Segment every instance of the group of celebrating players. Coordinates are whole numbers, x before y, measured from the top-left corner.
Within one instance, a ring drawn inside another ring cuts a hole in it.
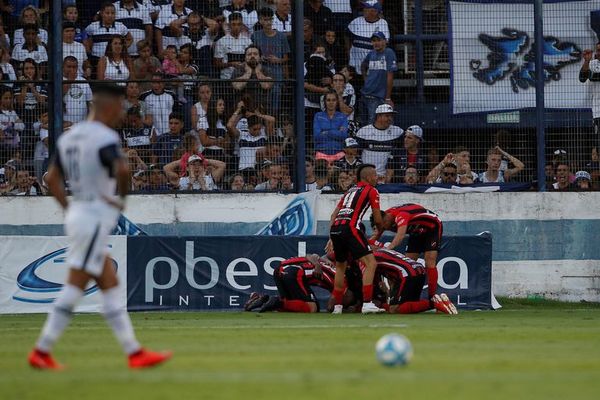
[[[280,296],[271,296],[252,293],[244,310],[302,312],[307,313],[319,311],[319,304],[311,287],[315,286],[329,291],[331,295],[328,304],[328,311],[338,315],[344,312],[380,313],[384,312],[404,314],[418,313],[433,309],[446,314],[458,314],[457,309],[445,293],[437,294],[438,274],[436,264],[443,231],[443,223],[435,213],[417,204],[405,204],[380,212],[379,193],[374,186],[377,181],[375,166],[364,163],[356,170],[360,181],[343,195],[331,216],[330,229],[330,239],[326,247],[327,255],[322,257],[312,254],[305,257],[294,257],[281,262],[274,272],[274,279]],[[362,219],[370,207],[372,209],[371,224],[373,231],[372,237],[367,239]],[[410,234],[406,255],[394,250],[403,240],[406,234]],[[378,241],[385,231],[396,232],[393,239],[387,246]],[[428,295],[426,299],[420,299],[426,282],[428,286]],[[423,254],[425,265],[416,260]]]
[[[343,195],[331,217],[330,240],[326,246],[327,258],[315,255],[293,258],[282,262],[273,273],[280,296],[267,297],[254,293],[246,305],[246,310],[305,312],[318,312],[319,306],[311,286],[319,286],[331,292],[329,307],[334,315],[344,311],[368,313],[417,313],[432,309],[448,314],[457,314],[457,309],[444,294],[437,294],[437,256],[443,228],[436,214],[414,203],[388,209],[381,214],[375,166],[363,163],[357,170],[358,184]],[[67,327],[89,281],[94,280],[102,292],[103,314],[126,355],[129,367],[135,369],[152,367],[170,360],[172,353],[146,350],[137,340],[127,311],[120,300],[120,285],[107,250],[108,238],[123,209],[128,186],[128,166],[119,146],[119,137],[114,128],[122,112],[123,87],[104,83],[96,85],[94,92],[94,107],[87,120],[77,124],[57,141],[57,150],[48,172],[48,183],[52,193],[66,213],[65,227],[70,243],[66,258],[70,269],[66,284],[54,303],[35,346],[29,354],[27,363],[35,369],[59,370],[64,368],[51,355],[54,345]],[[370,207],[372,212],[373,237],[367,239],[362,220]],[[378,241],[386,230],[396,231],[396,235],[386,249]],[[410,235],[406,256],[393,250],[402,241],[406,233]],[[428,285],[428,298],[420,300],[425,281]],[[67,198],[64,180],[70,181],[71,197]],[[424,253],[425,266],[416,261]]]

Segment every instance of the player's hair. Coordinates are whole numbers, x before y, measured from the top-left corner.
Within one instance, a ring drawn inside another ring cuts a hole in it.
[[[375,165],[371,164],[361,164],[357,169],[357,176],[359,181],[363,179],[363,172],[365,169],[372,168],[376,169]]]
[[[372,215],[371,213],[369,220],[370,220],[370,224],[371,228],[375,228],[376,226],[373,213]],[[384,219],[386,215],[385,211],[381,210],[381,214],[382,220]]]

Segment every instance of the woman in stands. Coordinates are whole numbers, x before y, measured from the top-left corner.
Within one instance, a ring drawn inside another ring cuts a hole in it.
[[[135,79],[134,72],[131,61],[129,57],[125,43],[123,38],[119,36],[113,36],[106,47],[104,56],[100,58],[97,68],[97,76],[98,80],[126,81],[130,79]]]
[[[47,85],[41,81],[41,77],[38,64],[32,59],[28,58],[23,63],[23,74],[19,79],[26,82],[18,84],[15,93],[15,101],[18,112],[25,124],[25,129],[21,141],[21,147],[24,152],[27,159],[30,159],[33,155],[33,151],[37,140],[34,130],[34,123],[38,121],[42,113],[45,112],[47,101]]]
[[[204,149],[204,154],[206,157],[223,161],[227,163],[229,160],[229,151],[231,143],[231,139],[226,126],[228,119],[225,111],[226,107],[224,98],[210,100],[208,106],[206,118],[206,125],[199,132],[200,141]]]
[[[205,83],[201,83],[198,87],[198,102],[194,104],[191,108],[191,120],[193,129],[199,132],[206,128],[206,120],[208,105],[211,99],[212,95],[212,88],[209,84]]]

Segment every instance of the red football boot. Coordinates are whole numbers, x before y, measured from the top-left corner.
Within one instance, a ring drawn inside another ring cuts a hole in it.
[[[450,310],[451,314],[457,315],[458,313],[458,311],[456,307],[451,301],[445,293],[441,293],[440,297],[448,309]]]
[[[453,314],[448,305],[444,302],[440,296],[440,295],[436,294],[430,299],[433,303],[434,307],[438,312],[448,314]]]
[[[37,369],[54,370],[63,370],[64,366],[55,361],[51,355],[51,354],[43,352],[37,349],[33,349],[28,357],[28,361],[30,366]]]
[[[146,368],[154,366],[162,363],[166,361],[171,358],[173,352],[154,352],[142,349],[137,352],[132,354],[128,358],[129,368],[134,369]]]

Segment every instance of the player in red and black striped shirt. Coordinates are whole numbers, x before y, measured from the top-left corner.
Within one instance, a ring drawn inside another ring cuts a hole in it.
[[[366,268],[363,274],[363,313],[376,313],[386,311],[375,306],[372,301],[373,289],[373,281],[376,265],[368,240],[364,233],[359,227],[364,216],[368,209],[372,208],[374,223],[381,230],[382,224],[380,209],[379,193],[374,186],[377,182],[377,176],[375,166],[370,164],[362,164],[357,170],[358,184],[350,189],[343,195],[331,216],[330,229],[330,240],[327,246],[327,251],[334,250],[336,262],[336,271],[333,295],[335,301],[334,314],[340,314],[343,308],[342,304],[344,289],[344,279],[346,271],[348,258],[350,256],[355,260],[363,262]]]
[[[421,295],[426,279],[426,268],[419,262],[407,257],[403,254],[393,250],[383,249],[376,249],[373,253],[377,262],[377,267],[375,275],[375,282],[381,282],[385,277],[390,285],[389,298],[389,304],[382,305],[390,313],[408,314],[423,312],[434,308],[441,312],[448,314],[458,314],[456,307],[452,304],[445,294],[439,295],[435,295],[429,299],[421,299]]]
[[[417,260],[422,253],[424,255],[425,263],[427,270],[428,292],[431,299],[436,294],[437,290],[438,273],[436,264],[443,231],[443,226],[442,222],[434,212],[429,210],[418,204],[411,203],[387,209],[383,214],[383,223],[382,229],[378,228],[373,218],[372,225],[374,230],[374,234],[371,240],[378,240],[386,229],[396,233],[394,238],[387,248],[394,249],[401,244],[406,234],[410,234],[406,255],[413,260]]]

